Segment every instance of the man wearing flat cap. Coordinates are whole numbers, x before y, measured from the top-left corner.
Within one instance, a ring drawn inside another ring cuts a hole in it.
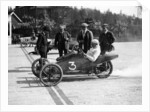
[[[92,30],[91,32],[88,28],[87,29],[88,25],[87,23],[82,23],[81,25],[81,29],[77,37],[77,41],[79,44],[79,46],[82,50],[83,48],[83,50],[86,54],[87,52],[91,47],[91,42],[93,38],[93,35]]]
[[[66,31],[65,30],[66,26],[64,25],[60,25],[60,30],[59,28],[60,31],[56,34],[55,39],[55,47],[57,47],[59,52],[59,55],[60,57],[64,55],[62,54],[66,55],[69,49],[69,41],[71,37],[71,35]]]
[[[99,39],[101,50],[101,55],[103,55],[107,52],[109,52],[113,50],[114,48],[115,47],[111,44],[113,44],[115,40],[114,34],[113,36],[113,33],[108,30],[108,24],[103,24],[102,27],[102,32],[99,37]]]
[[[113,34],[113,33],[108,30],[108,24],[103,24],[102,27],[102,32],[99,37],[99,41],[101,50],[101,54],[100,52],[101,55],[105,55],[106,52],[112,52],[110,51],[114,50],[114,46],[112,44],[114,43],[115,39],[115,38]],[[107,70],[107,63],[103,63],[104,69],[105,67],[104,71]]]

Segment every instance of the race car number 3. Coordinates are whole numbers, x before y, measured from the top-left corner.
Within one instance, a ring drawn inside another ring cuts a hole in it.
[[[76,68],[75,62],[69,62],[70,65],[69,70],[75,70]]]

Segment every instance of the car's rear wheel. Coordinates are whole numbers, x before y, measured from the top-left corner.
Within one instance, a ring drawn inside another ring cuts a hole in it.
[[[58,84],[62,79],[63,75],[63,72],[61,68],[58,64],[48,64],[44,66],[43,67],[40,73],[40,79],[42,83],[46,86],[54,86]]]
[[[39,62],[39,61],[41,58],[37,59],[32,63],[32,72],[35,76],[39,78],[39,75],[42,67]],[[47,65],[49,62],[47,59],[43,58],[42,61],[42,63],[44,63],[43,67],[46,63]]]
[[[103,68],[102,69],[101,65],[98,67],[96,67],[96,76],[99,78],[106,78],[110,76],[113,70],[113,66],[111,62],[112,61],[108,61],[107,63],[106,61],[107,69],[106,70],[102,70]]]

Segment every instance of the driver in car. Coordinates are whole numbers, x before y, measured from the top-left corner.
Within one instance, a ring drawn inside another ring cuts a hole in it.
[[[90,61],[95,62],[98,57],[100,54],[100,50],[99,41],[97,39],[93,39],[91,43],[92,48],[89,49],[91,50],[87,50],[89,51],[85,54],[83,55],[90,60]]]

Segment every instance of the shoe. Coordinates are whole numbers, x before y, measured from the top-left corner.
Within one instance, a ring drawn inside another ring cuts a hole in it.
[[[88,72],[88,76],[95,76],[95,74],[93,70],[92,70]]]
[[[95,73],[91,73],[89,74],[87,75],[89,76],[95,76]]]

